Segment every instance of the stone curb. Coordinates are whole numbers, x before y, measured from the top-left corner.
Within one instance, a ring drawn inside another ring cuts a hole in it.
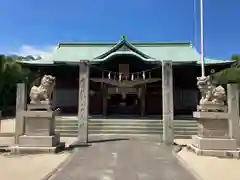
[[[62,162],[50,172],[41,179],[42,180],[51,180],[54,176],[55,174],[56,176],[57,172],[60,172],[63,168],[67,166],[73,158],[76,152],[77,152],[77,148],[76,150],[73,150],[71,154]]]
[[[202,176],[201,178],[200,176],[194,169],[190,167],[186,161],[180,156],[178,155],[178,151],[177,153],[173,150],[172,152],[175,157],[177,158],[179,163],[188,171],[197,179],[195,180],[203,180]],[[181,147],[181,150],[179,152],[184,149],[182,148],[184,147]]]
[[[13,132],[0,132],[0,137],[14,137],[15,135],[15,133]],[[0,119],[0,121],[1,121],[1,120]]]

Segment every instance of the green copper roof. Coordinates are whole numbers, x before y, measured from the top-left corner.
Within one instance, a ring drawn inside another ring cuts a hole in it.
[[[112,43],[104,43],[100,44],[94,43],[60,43],[58,47],[54,53],[53,52],[52,58],[54,62],[79,62],[79,60],[101,61],[106,60],[109,56],[123,54],[130,54],[140,56],[143,60],[148,61],[152,61],[171,60],[175,62],[186,62],[199,61],[200,57],[196,50],[192,47],[190,43],[130,43],[125,40],[123,40],[116,44]]]
[[[121,40],[117,43],[60,43],[57,48],[53,53],[51,57],[47,59],[43,59],[37,62],[33,62],[33,64],[38,64],[69,63],[77,63],[81,60],[88,60],[94,63],[101,62],[111,58],[112,57],[122,55],[131,55],[136,56],[145,61],[149,62],[153,62],[165,60],[171,60],[175,63],[200,62],[200,54],[196,50],[190,43],[145,43],[129,42],[126,37],[127,36],[122,36]],[[223,63],[223,61],[214,60],[206,59],[206,63],[210,62],[214,64],[217,63]]]

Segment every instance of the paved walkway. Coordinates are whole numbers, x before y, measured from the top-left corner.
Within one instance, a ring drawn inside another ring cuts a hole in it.
[[[160,144],[153,140],[135,139],[129,140],[107,141],[99,142],[97,141],[89,147],[79,148],[74,155],[71,161],[60,171],[50,179],[57,180],[131,180],[195,180],[191,173],[187,171],[180,165],[178,161],[172,153],[172,150]]]

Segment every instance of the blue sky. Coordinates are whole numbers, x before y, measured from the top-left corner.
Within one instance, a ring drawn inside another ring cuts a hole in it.
[[[120,38],[124,33],[130,41],[155,42],[193,42],[199,51],[200,44],[199,0],[196,0],[196,10],[194,14],[194,0],[123,0],[119,1],[111,0],[43,0],[38,1],[34,0],[1,0],[0,4],[1,8],[0,21],[2,27],[0,29],[0,53],[18,53],[22,54],[33,53],[43,53],[46,51],[51,51],[53,46],[62,41],[97,42],[117,42]],[[240,2],[239,0],[204,0],[205,30],[205,56],[220,59],[229,59],[233,53],[240,53],[239,43],[240,41],[240,25],[238,21]]]

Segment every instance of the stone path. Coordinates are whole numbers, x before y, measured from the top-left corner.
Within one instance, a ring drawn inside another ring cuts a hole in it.
[[[51,178],[53,180],[126,180],[195,180],[192,174],[184,169],[172,153],[171,148],[168,148],[154,140],[134,139],[129,140],[120,140],[116,141],[112,140],[92,143],[92,146],[79,148],[75,153],[72,159],[64,168]]]

